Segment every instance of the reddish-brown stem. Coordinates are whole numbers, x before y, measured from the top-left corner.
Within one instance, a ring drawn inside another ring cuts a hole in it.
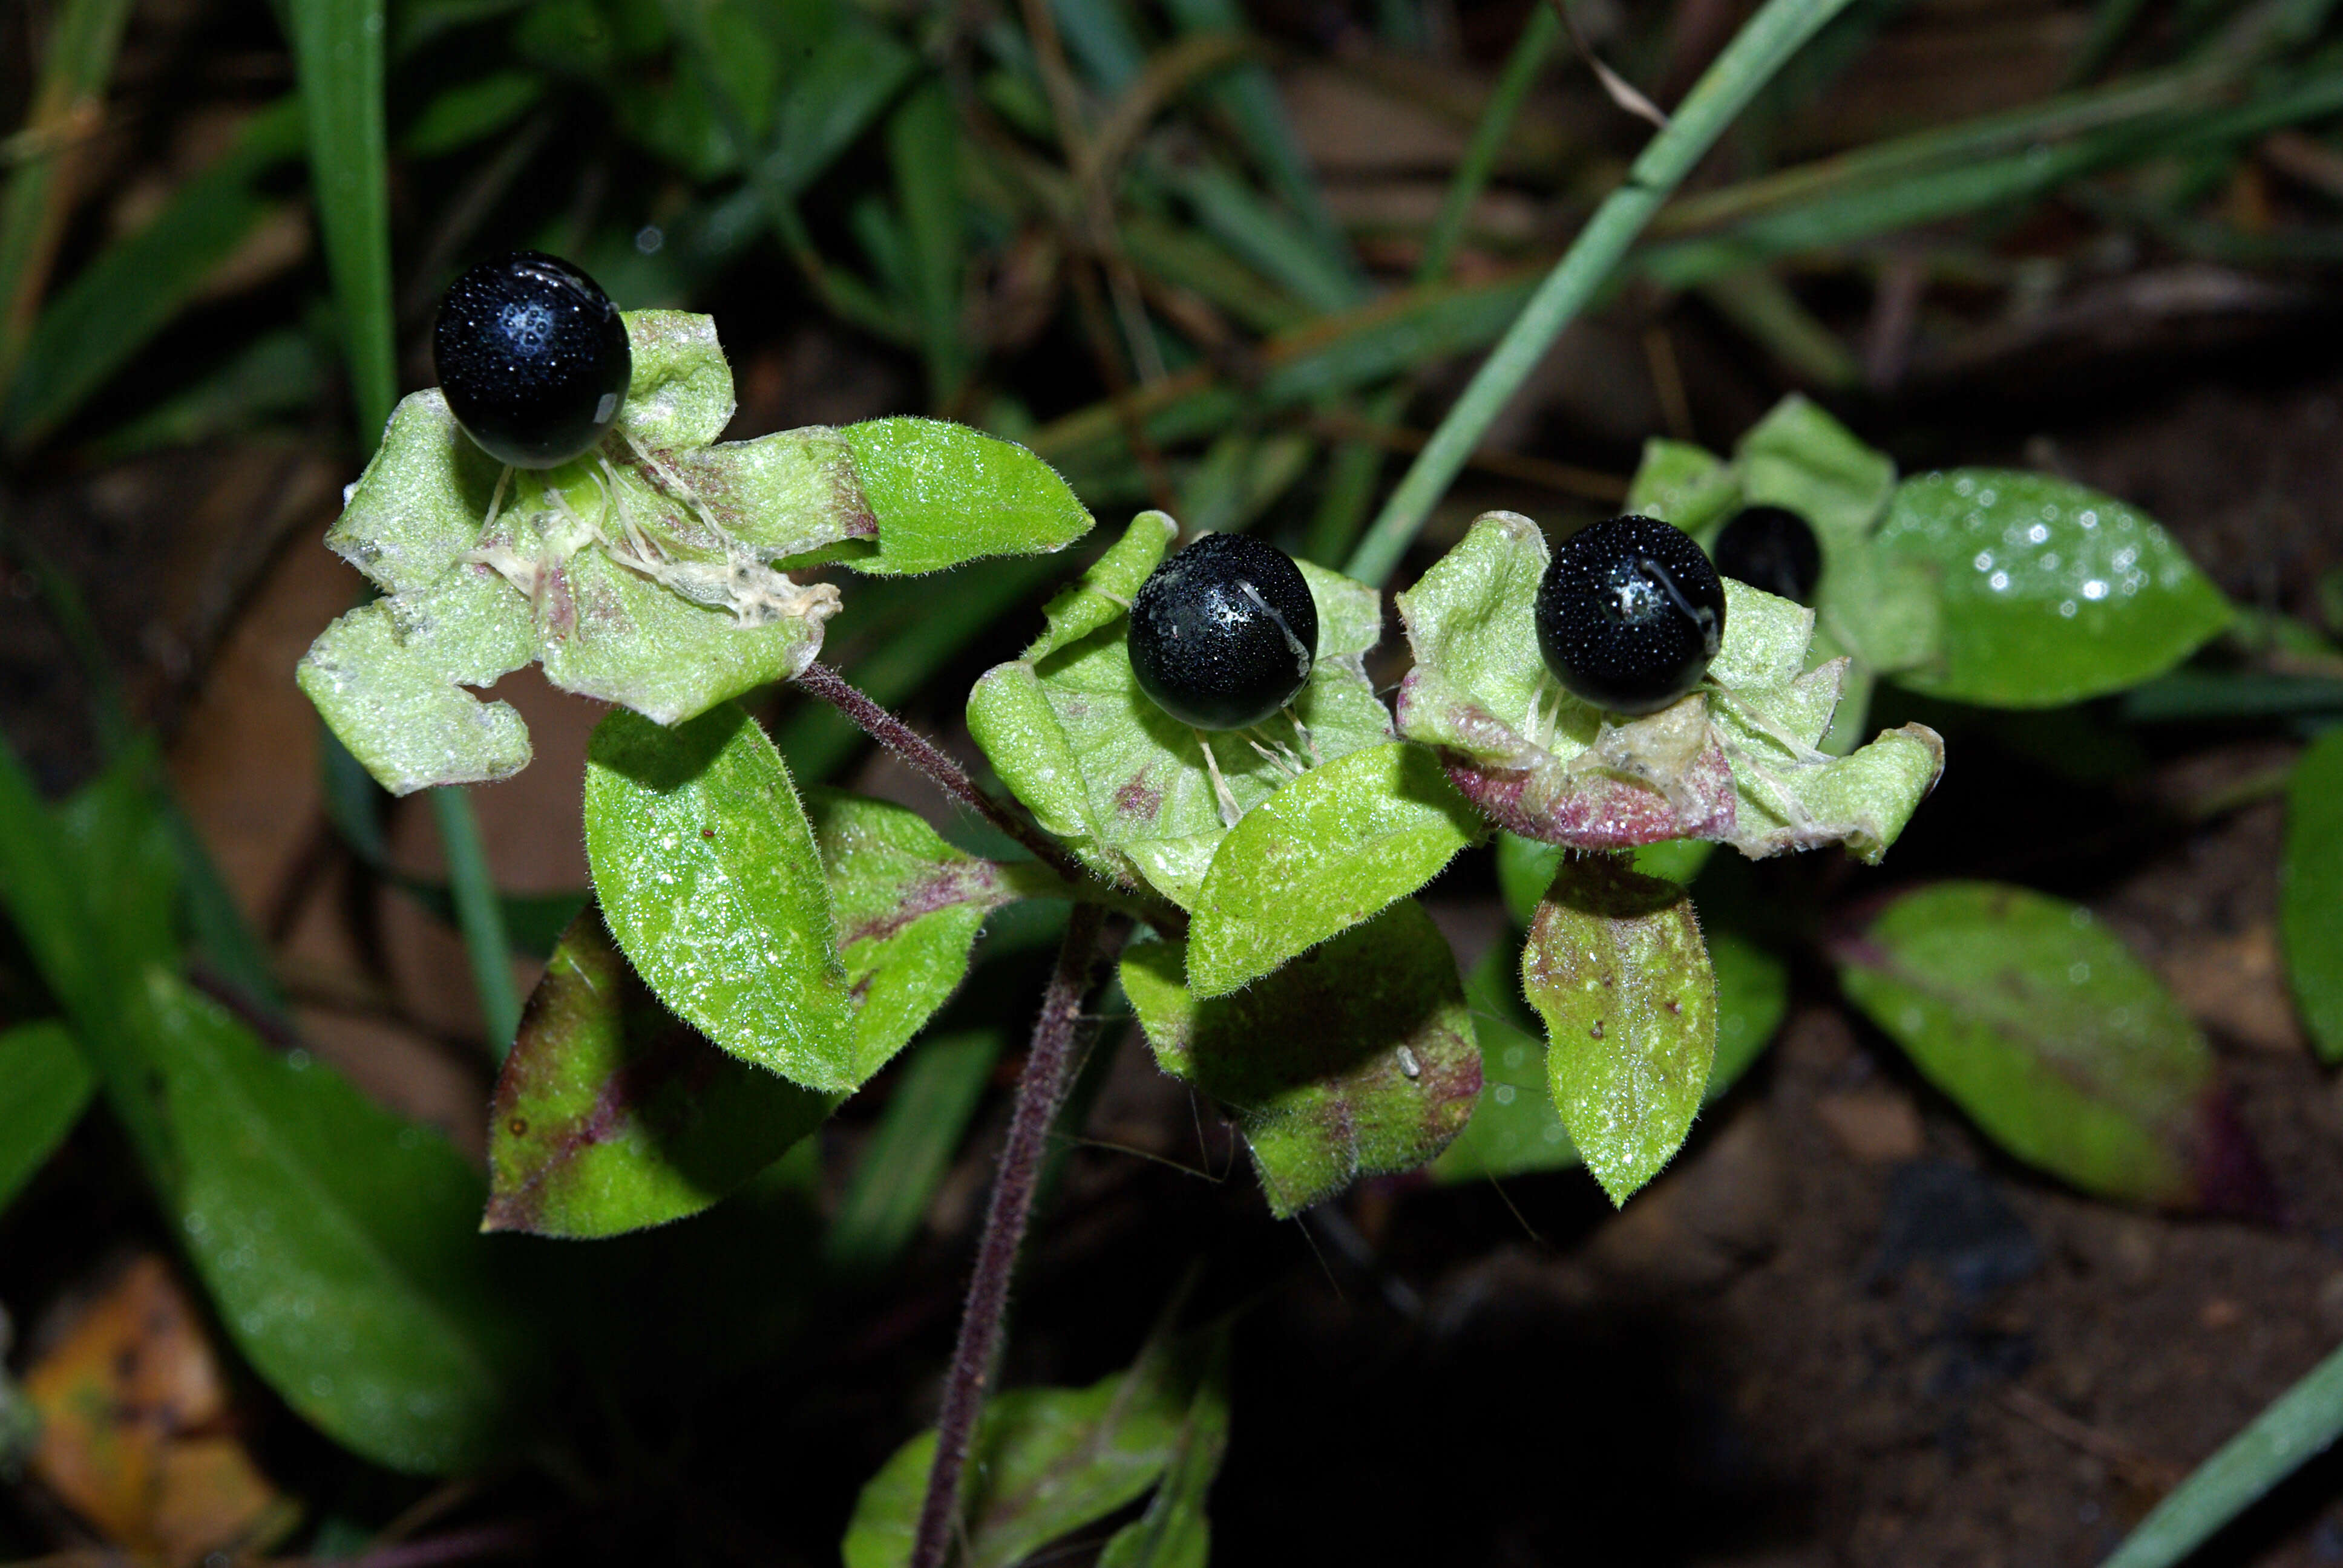
[[[939,1418],[937,1445],[910,1561],[910,1568],[942,1568],[950,1551],[960,1510],[962,1478],[1004,1325],[1011,1283],[1046,1156],[1049,1131],[1067,1092],[1080,1030],[1081,1007],[1090,984],[1103,911],[1096,905],[1079,903],[1073,909],[1017,1088],[1011,1127],[998,1166]]]
[[[810,695],[832,705],[847,719],[950,796],[1011,837],[1069,882],[1077,886],[1091,879],[1092,873],[1020,813],[981,789],[950,755],[827,666],[816,660],[797,678],[796,684]]]
[[[979,788],[960,765],[945,751],[827,666],[816,660],[796,680],[798,687],[838,709],[848,719],[955,799],[1011,837],[1074,890],[1101,879],[1021,812]],[[1184,912],[1141,889],[1136,895],[1118,887],[1108,902],[1141,913],[1154,928],[1174,937],[1186,933]]]

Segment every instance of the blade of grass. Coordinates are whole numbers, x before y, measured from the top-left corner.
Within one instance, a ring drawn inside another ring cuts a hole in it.
[[[289,0],[291,36],[307,129],[314,196],[339,316],[363,446],[370,450],[387,423],[397,395],[388,211],[384,82],[384,0]]]
[[[1464,153],[1453,176],[1441,209],[1428,235],[1414,276],[1418,285],[1444,277],[1473,206],[1484,191],[1526,98],[1553,54],[1563,32],[1552,6],[1541,5],[1532,10]]]
[[[226,156],[179,188],[153,221],[104,250],[59,291],[40,316],[19,362],[5,410],[10,447],[21,451],[54,431],[179,313],[218,267],[273,211],[277,204],[256,187],[257,177],[300,153],[303,113],[298,100],[289,97],[256,114]]]
[[[1485,432],[1563,330],[1609,278],[1646,224],[1742,108],[1796,49],[1845,6],[1849,0],[1767,0],[1679,105],[1668,127],[1655,135],[1631,167],[1624,184],[1606,198],[1472,380],[1387,503],[1350,561],[1347,574],[1377,586],[1385,579]]]
[[[1562,36],[1561,24],[1550,5],[1533,8],[1451,181],[1413,274],[1418,286],[1445,278],[1472,209],[1485,190],[1523,104]],[[1383,468],[1384,449],[1371,441],[1352,441],[1336,447],[1329,463],[1326,484],[1305,540],[1305,554],[1321,564],[1335,566],[1351,551],[1366,519]],[[1397,384],[1375,395],[1363,413],[1370,425],[1394,426],[1405,411],[1408,388]]]
[[[1254,160],[1274,191],[1285,201],[1325,257],[1358,276],[1355,256],[1324,201],[1322,188],[1293,129],[1268,68],[1256,61],[1242,65],[1208,86],[1207,95],[1242,134]],[[1188,34],[1216,33],[1242,36],[1252,31],[1244,15],[1232,0],[1171,0],[1167,7],[1180,29]]]
[[[969,357],[961,338],[964,222],[957,153],[958,124],[942,85],[931,82],[910,94],[891,116],[885,139],[900,214],[907,289],[917,309],[929,379],[930,407],[939,412],[950,409],[967,374]]]
[[[872,1274],[892,1263],[911,1241],[973,1118],[1003,1042],[997,1030],[940,1035],[922,1041],[910,1059],[876,1129],[860,1155],[824,1241],[823,1256],[830,1269],[845,1275]]]
[[[2100,1568],[2167,1568],[2179,1563],[2297,1469],[2331,1446],[2343,1432],[2343,1350],[2332,1353],[2266,1409],[2160,1503]]]
[[[499,1063],[510,1050],[519,1025],[522,1003],[513,979],[503,908],[498,898],[478,827],[468,796],[459,788],[443,787],[429,791],[459,925],[466,945],[492,1054]]]
[[[0,385],[10,379],[31,331],[73,197],[64,162],[74,141],[94,130],[102,116],[104,95],[130,6],[129,0],[66,0],[55,9],[25,129],[32,147],[12,171],[0,199]]]

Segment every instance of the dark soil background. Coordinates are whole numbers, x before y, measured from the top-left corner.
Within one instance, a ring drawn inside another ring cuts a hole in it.
[[[2280,778],[2296,742],[2269,726],[2126,728],[2110,702],[2018,720],[1913,708],[1948,735],[1947,775],[1881,869],[1820,855],[1756,868],[1754,889],[1794,927],[1935,875],[1992,875],[2087,902],[2138,950],[2209,1031],[2230,1093],[2279,1191],[2281,1224],[2167,1217],[2084,1199],[2009,1161],[1836,1002],[1828,970],[1806,960],[1782,1035],[1654,1187],[1616,1215],[1582,1171],[1453,1189],[1382,1179],[1295,1223],[1272,1223],[1229,1134],[1112,1024],[1087,1137],[1030,1255],[1004,1381],[1082,1383],[1126,1363],[1164,1301],[1193,1276],[1192,1314],[1238,1310],[1233,1443],[1212,1501],[1216,1563],[2078,1568],[2102,1556],[2167,1489],[2343,1338],[2343,1093],[2310,1055],[2287,995],[2275,938]],[[338,849],[319,801],[314,715],[290,681],[294,661],[358,583],[317,541],[356,467],[338,403],[266,430],[114,462],[75,441],[0,481],[15,553],[0,561],[0,728],[55,791],[94,769],[96,683],[42,603],[34,562],[51,561],[80,589],[131,712],[162,737],[182,797],[281,966],[306,1042],[377,1098],[482,1152],[488,1081],[459,940]],[[2319,581],[2343,566],[2343,299],[2318,273],[2237,269],[2147,252],[2022,316],[1951,291],[1914,312],[1825,276],[1801,297],[1865,359],[1867,384],[1826,399],[1858,433],[1914,469],[1949,461],[2049,467],[2157,516],[2234,599],[2323,622]],[[940,1196],[908,1274],[877,1297],[821,1306],[777,1371],[621,1414],[578,1406],[572,1435],[600,1468],[568,1487],[519,1467],[447,1496],[339,1462],[246,1375],[236,1397],[266,1469],[321,1508],[377,1518],[427,1495],[444,1520],[515,1525],[504,1554],[531,1562],[830,1563],[858,1487],[931,1413],[1006,1100],[1000,1094]],[[1567,337],[1502,434],[1510,450],[1622,474],[1671,413],[1640,345],[1654,324],[1668,334],[1691,437],[1725,447],[1790,383],[1701,300],[1631,297]],[[1908,6],[1806,130],[1818,146],[2040,95],[2054,75],[2028,63],[2082,25],[2087,9],[2014,0],[1941,0]],[[115,1132],[96,1118],[0,1222],[0,1291],[24,1356],[131,1251],[168,1246]],[[264,7],[222,0],[145,0],[117,92],[142,111],[105,146],[101,191],[170,177],[227,81],[282,87],[287,68]],[[774,289],[768,267],[726,278],[712,300],[741,383],[743,432],[918,407],[918,368]],[[501,885],[524,891],[583,886],[576,777],[597,709],[529,673],[505,681],[538,745],[528,772],[475,794]],[[1269,8],[1303,136],[1352,210],[1414,181],[1408,122],[1309,52],[1334,23]],[[2343,1459],[2317,1461],[2198,1560],[2271,1567],[2343,1563]],[[162,376],[315,286],[317,258],[302,229],[157,349]],[[1503,930],[1486,851],[1460,861],[1427,896],[1469,965]],[[1398,577],[1405,582],[1489,505],[1566,518],[1587,504],[1471,476]],[[1021,609],[909,706],[912,718],[973,757],[954,707],[973,676],[1028,635]],[[1520,24],[1520,5],[1463,7],[1449,75],[1485,85]],[[92,1544],[86,1529],[29,1482],[0,1500],[8,1537],[63,1553]],[[988,966],[973,999],[1022,1018],[1040,990],[1040,952]],[[884,1080],[822,1134],[832,1195],[886,1091]],[[2056,212],[2000,241],[2006,253],[2070,257],[2092,235]],[[410,804],[392,819],[403,864],[437,867],[427,813]],[[0,22],[0,102],[22,101],[23,12]],[[933,810],[912,780],[866,757],[856,785]],[[1429,385],[1417,417],[1427,427],[1462,371]],[[1593,112],[1561,95],[1541,113],[1565,126]]]

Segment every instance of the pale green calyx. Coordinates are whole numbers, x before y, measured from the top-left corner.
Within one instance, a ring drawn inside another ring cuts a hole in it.
[[[1942,740],[1925,726],[1906,725],[1843,759],[1821,750],[1849,663],[1842,657],[1805,668],[1815,616],[1793,603],[1727,578],[1725,643],[1700,687],[1667,709],[1633,720],[1604,713],[1571,696],[1546,670],[1535,639],[1534,598],[1550,556],[1537,525],[1513,513],[1489,513],[1397,603],[1417,662],[1397,695],[1398,733],[1438,749],[1451,779],[1491,821],[1525,837],[1582,849],[1619,849],[1675,838],[1726,841],[1753,858],[1842,841],[1862,859],[1876,861],[1942,771]]]
[[[402,401],[327,541],[386,593],[329,626],[301,662],[298,680],[344,744],[393,792],[507,778],[529,761],[528,732],[511,707],[468,693],[536,660],[552,684],[676,725],[758,685],[795,678],[820,654],[824,623],[841,604],[834,585],[797,583],[788,570],[828,560],[886,574],[939,569],[981,554],[1057,549],[1088,528],[1090,519],[1061,479],[1023,448],[943,421],[891,417],[842,429],[817,427],[719,444],[734,411],[731,377],[709,317],[649,310],[628,314],[634,377],[614,432],[597,451],[548,471],[501,470],[462,433],[436,388]]]

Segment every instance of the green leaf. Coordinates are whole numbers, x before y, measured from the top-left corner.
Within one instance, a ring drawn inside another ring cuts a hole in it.
[[[1516,924],[1526,929],[1567,849],[1563,846],[1528,839],[1508,832],[1499,833],[1496,847],[1496,867],[1503,903]],[[1634,870],[1690,886],[1717,846],[1712,841],[1694,839],[1667,839],[1638,846],[1632,852]]]
[[[1704,449],[1687,443],[1652,437],[1645,442],[1640,463],[1623,504],[1625,512],[1666,521],[1688,533],[1705,538],[1741,505],[1738,472]]]
[[[1433,1166],[1433,1180],[1444,1183],[1577,1166],[1583,1160],[1554,1103],[1545,1042],[1536,1032],[1520,992],[1521,967],[1511,947],[1500,942],[1465,980],[1484,1062],[1484,1087],[1469,1125]],[[1788,973],[1783,960],[1730,930],[1712,927],[1704,932],[1715,979],[1718,1045],[1702,1102],[1713,1105],[1752,1066],[1777,1030],[1788,1008]]]
[[[179,892],[181,877],[177,851],[150,785],[156,764],[151,749],[142,744],[55,809],[56,824],[75,872],[90,930],[98,933],[106,949],[106,961],[120,972],[134,974],[151,963],[176,968],[180,953]]]
[[[432,784],[492,781],[516,771],[530,759],[526,729],[508,704],[484,704],[465,693],[536,658],[554,685],[677,724],[753,687],[795,677],[819,654],[822,626],[840,603],[834,586],[796,584],[774,567],[868,539],[878,527],[862,498],[847,438],[821,427],[709,447],[732,415],[731,378],[707,317],[640,311],[627,316],[636,372],[618,423],[626,439],[556,469],[503,474],[462,434],[436,388],[405,399],[327,541],[389,594],[329,626],[302,662],[300,682],[340,739],[386,787],[402,794]]]
[[[2299,757],[2288,784],[2287,839],[2281,866],[2280,928],[2289,979],[2302,1019],[2322,1060],[2331,1063],[2343,1059],[2343,729],[2329,729]]]
[[[1086,636],[1053,646],[1042,656],[995,667],[976,684],[967,710],[970,730],[1007,785],[1051,832],[1110,879],[1151,885],[1183,907],[1194,907],[1216,848],[1228,831],[1203,751],[1209,743],[1238,810],[1251,810],[1292,779],[1294,759],[1326,763],[1392,739],[1389,717],[1364,670],[1363,658],[1380,638],[1381,604],[1374,591],[1309,563],[1298,562],[1320,615],[1319,653],[1311,678],[1292,705],[1307,736],[1279,716],[1258,729],[1293,759],[1259,752],[1242,734],[1207,737],[1168,716],[1138,689],[1131,669],[1122,613]],[[1099,615],[1096,604],[1070,607],[1068,626]]]
[[[1121,539],[1096,560],[1081,578],[1051,598],[1043,610],[1047,628],[1021,655],[1022,661],[1033,664],[1123,618],[1139,590],[1161,560],[1179,531],[1177,523],[1165,512],[1151,510],[1137,514]]]
[[[1547,1025],[1547,1069],[1554,1105],[1589,1169],[1615,1204],[1621,1205],[1664,1166],[1683,1142],[1704,1100],[1715,1060],[1717,1009],[1715,976],[1689,898],[1678,884],[1637,874],[1614,857],[1565,859],[1537,911],[1522,958],[1523,989]]]
[[[238,1350],[295,1411],[355,1453],[393,1469],[429,1474],[478,1467],[503,1455],[536,1358],[474,1229],[484,1192],[478,1176],[442,1138],[377,1108],[304,1052],[272,1055],[228,1016],[156,970],[149,971],[138,1010],[149,1070],[158,1075],[183,1174],[173,1191],[178,1228]]]
[[[1199,1000],[1184,985],[1187,956],[1181,942],[1151,942],[1129,950],[1121,962],[1121,980],[1163,1070],[1211,1095],[1239,1123],[1272,1212],[1283,1219],[1336,1194],[1358,1176],[1413,1169],[1432,1159],[1463,1128],[1481,1087],[1481,1063],[1472,1020],[1445,939],[1419,904],[1409,899],[1319,947],[1242,992]]]
[[[1728,579],[1724,643],[1701,688],[1660,713],[1624,721],[1574,699],[1547,673],[1534,638],[1534,598],[1550,557],[1536,525],[1513,513],[1481,518],[1462,542],[1397,600],[1417,662],[1400,686],[1397,725],[1403,737],[1438,748],[1453,781],[1493,823],[1523,836],[1581,849],[1619,849],[1678,838],[1727,841],[1753,858],[1842,841],[1862,859],[1878,860],[1942,770],[1942,741],[1924,726],[1905,726],[1846,759],[1820,751],[1848,665],[1840,658],[1802,674],[1815,615],[1789,602]]]
[[[966,973],[974,940],[990,912],[1022,896],[1071,896],[1050,874],[1033,864],[1001,865],[968,855],[947,843],[917,814],[902,807],[827,789],[809,790],[807,807],[830,888],[845,978],[855,1004],[856,1058],[865,1078],[900,1050],[950,997]]]
[[[2212,1055],[2195,1024],[2139,960],[2085,909],[2011,886],[1956,880],[1901,897],[1859,938],[1835,951],[1845,992],[1910,1055],[1921,1070],[2015,1156],[2100,1195],[2178,1206],[2237,1210],[2251,1197],[2237,1185],[2258,1168],[2215,1085]]]
[[[1092,519],[1069,486],[1050,466],[1023,447],[962,426],[935,419],[900,417],[862,422],[843,430],[870,513],[877,519],[877,553],[846,559],[858,571],[880,575],[916,575],[942,570],[981,557],[1055,552],[1088,532]]]
[[[0,1031],[0,1080],[8,1089],[0,1098],[0,1213],[4,1211],[75,1127],[96,1087],[96,1079],[84,1060],[69,1030],[55,1020],[42,1020]]]
[[[589,745],[584,801],[587,847],[594,885],[610,930],[636,969],[667,1005],[724,1050],[813,1090],[848,1092],[876,1069],[860,1056],[845,975],[834,942],[831,900],[815,841],[781,759],[759,729],[737,706],[728,705],[671,731],[620,709],[606,717]]]
[[[1744,506],[1777,505],[1805,518],[1827,548],[1846,548],[1860,545],[1869,535],[1886,507],[1896,483],[1893,461],[1861,443],[1839,423],[1802,396],[1791,395],[1742,437],[1735,452]]]
[[[2329,1354],[2165,1497],[2107,1560],[2100,1568],[2174,1568],[2300,1466],[2329,1449],[2343,1432],[2343,1350]]]
[[[1372,917],[1427,883],[1480,832],[1474,815],[1428,750],[1401,742],[1363,749],[1306,772],[1245,814],[1215,850],[1196,903],[1189,946],[1189,985],[1199,997],[1221,996],[1275,970],[1297,954]]]
[[[1578,1166],[1583,1160],[1555,1110],[1548,1081],[1545,1046],[1521,997],[1518,957],[1509,943],[1499,940],[1465,980],[1464,989],[1483,1066],[1483,1084],[1469,1121],[1432,1166],[1433,1180],[1445,1183]]]
[[[400,151],[408,157],[428,158],[462,149],[505,128],[536,105],[544,95],[545,78],[535,72],[500,69],[440,91],[419,111],[400,139]]]
[[[1211,1532],[1205,1503],[1227,1449],[1230,1418],[1228,1335],[1216,1335],[1212,1359],[1191,1402],[1171,1463],[1142,1516],[1117,1532],[1100,1554],[1097,1568],[1208,1568]]]
[[[307,127],[314,196],[350,369],[362,439],[370,439],[384,427],[397,396],[384,93],[385,0],[285,0]]]
[[[2169,669],[2229,622],[2229,605],[2157,524],[2118,500],[2048,476],[1995,469],[1964,469],[1917,477],[1900,486],[1876,543],[1884,557],[1909,561],[1933,575],[1943,615],[1943,645],[1937,658],[1897,676],[1906,684],[1937,696],[1999,707],[2049,707],[2117,691]]]
[[[935,1196],[976,1111],[1002,1044],[1001,1031],[989,1030],[931,1036],[910,1057],[890,1093],[884,1114],[860,1156],[825,1237],[824,1258],[833,1269],[849,1275],[872,1273],[901,1256],[934,1202]]]
[[[699,1213],[746,1183],[826,1120],[835,1101],[719,1050],[660,1005],[612,944],[598,910],[588,908],[576,918],[555,950],[495,1087],[490,1122],[491,1189],[480,1229],[573,1238],[606,1237]]]
[[[1109,1514],[1147,1492],[1180,1451],[1197,1389],[1218,1359],[1222,1331],[1180,1340],[1151,1342],[1131,1368],[1081,1390],[1046,1388],[1013,1390],[989,1401],[980,1421],[967,1469],[962,1522],[965,1545],[953,1558],[963,1568],[1010,1568],[1048,1543]],[[937,1440],[931,1430],[901,1447],[863,1489],[841,1546],[846,1568],[899,1568],[908,1563]]]

